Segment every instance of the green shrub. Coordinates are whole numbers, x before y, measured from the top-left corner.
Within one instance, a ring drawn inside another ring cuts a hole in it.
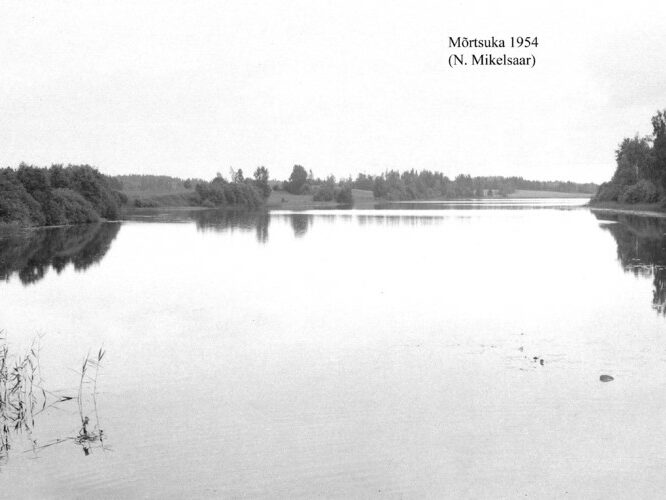
[[[350,185],[344,185],[336,191],[335,198],[337,203],[344,204],[351,204],[353,201],[352,189]]]
[[[16,174],[12,169],[7,168],[5,169],[0,169],[0,223],[5,224],[13,224],[23,226],[44,225],[45,221],[45,217],[40,205],[27,191]]]
[[[154,200],[136,198],[134,201],[134,206],[138,208],[155,208],[159,206],[159,203]]]
[[[322,201],[326,202],[333,201],[335,197],[335,186],[328,184],[324,184],[324,185],[317,187],[314,192],[313,197],[313,201]]]
[[[90,166],[70,166],[54,165],[49,169],[21,164],[16,171],[8,168],[0,170],[0,223],[13,224],[24,226],[59,225],[84,223],[96,221],[103,217],[117,220],[122,196],[110,186],[107,178]]]
[[[622,193],[622,187],[611,182],[607,182],[600,185],[597,193],[594,198],[595,201],[618,201],[618,199]]]
[[[64,188],[54,189],[49,198],[46,212],[48,225],[75,224],[98,222],[100,217],[93,207],[91,203],[73,190]]]
[[[659,200],[658,191],[654,184],[648,180],[642,179],[635,184],[625,187],[618,198],[621,203],[633,204],[638,203],[653,203]]]

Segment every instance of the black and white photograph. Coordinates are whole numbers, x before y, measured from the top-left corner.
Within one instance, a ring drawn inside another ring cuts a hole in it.
[[[661,1],[393,0],[0,0],[0,499],[666,499],[666,3]]]

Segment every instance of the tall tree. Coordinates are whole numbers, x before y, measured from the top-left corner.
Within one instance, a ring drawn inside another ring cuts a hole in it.
[[[285,189],[289,192],[293,194],[302,194],[305,190],[308,178],[308,174],[304,167],[300,165],[294,165],[292,172],[287,183],[285,183]]]
[[[268,183],[269,177],[269,171],[263,166],[259,166],[255,171],[253,175],[254,177],[255,186],[259,189],[265,199],[268,198],[271,192],[271,188]]]

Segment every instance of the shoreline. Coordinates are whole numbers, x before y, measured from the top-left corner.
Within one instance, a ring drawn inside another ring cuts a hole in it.
[[[31,231],[45,229],[52,229],[73,227],[94,225],[110,223],[118,223],[123,222],[123,219],[114,220],[100,219],[99,221],[82,223],[72,224],[49,225],[35,226],[23,226],[12,224],[0,223],[0,231],[4,232],[7,231]]]
[[[586,205],[591,211],[607,212],[611,213],[635,215],[646,217],[655,217],[666,218],[666,209],[664,209],[660,203],[646,204],[634,204],[636,205],[617,203],[619,202],[603,202],[596,204],[591,202]]]
[[[242,207],[207,207],[199,205],[185,206],[181,205],[175,206],[164,205],[153,207],[138,207],[126,206],[121,209],[121,218],[114,220],[101,219],[100,221],[83,224],[52,225],[38,226],[24,226],[0,223],[0,231],[24,231],[40,229],[46,229],[113,222],[123,222],[126,215],[163,211],[183,212],[188,211],[227,210],[242,210],[247,209]],[[295,211],[317,209],[337,209],[349,207],[345,204],[340,204],[334,201],[312,201],[312,195],[290,195],[282,196],[284,192],[274,192],[264,205],[254,210],[288,210]],[[666,217],[666,210],[661,208],[660,204],[638,205],[628,205],[606,202],[600,205],[589,204],[583,205],[591,210],[631,214],[656,217]],[[374,208],[376,204],[396,204],[435,203],[444,201],[451,202],[469,201],[470,199],[453,198],[420,200],[388,200],[371,198],[368,191],[354,190],[354,196],[353,208],[368,209]],[[552,192],[543,192],[544,196],[536,196],[537,192],[529,192],[535,196],[521,199],[575,199],[590,196],[577,193],[557,193],[562,196],[552,196]],[[519,193],[524,194],[519,191],[511,196],[503,197],[480,198],[484,200],[513,201],[521,198],[514,195]]]

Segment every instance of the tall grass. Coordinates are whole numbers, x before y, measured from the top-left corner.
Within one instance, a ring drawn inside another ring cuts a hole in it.
[[[67,441],[72,441],[83,448],[85,455],[89,454],[94,444],[98,443],[103,449],[103,432],[99,425],[97,405],[97,381],[105,351],[101,348],[95,357],[88,355],[84,358],[80,374],[77,396],[73,396],[47,390],[43,386],[39,360],[40,350],[38,340],[34,341],[25,353],[17,355],[10,353],[6,338],[0,329],[0,462],[5,462],[8,458],[14,436],[23,433],[27,434],[32,444],[32,452]],[[52,440],[41,445],[31,437],[36,423],[36,417],[50,408],[63,405],[73,400],[77,401],[81,428],[76,436],[69,436]],[[95,422],[91,427],[89,414],[94,416]],[[92,403],[86,406],[86,394]]]

